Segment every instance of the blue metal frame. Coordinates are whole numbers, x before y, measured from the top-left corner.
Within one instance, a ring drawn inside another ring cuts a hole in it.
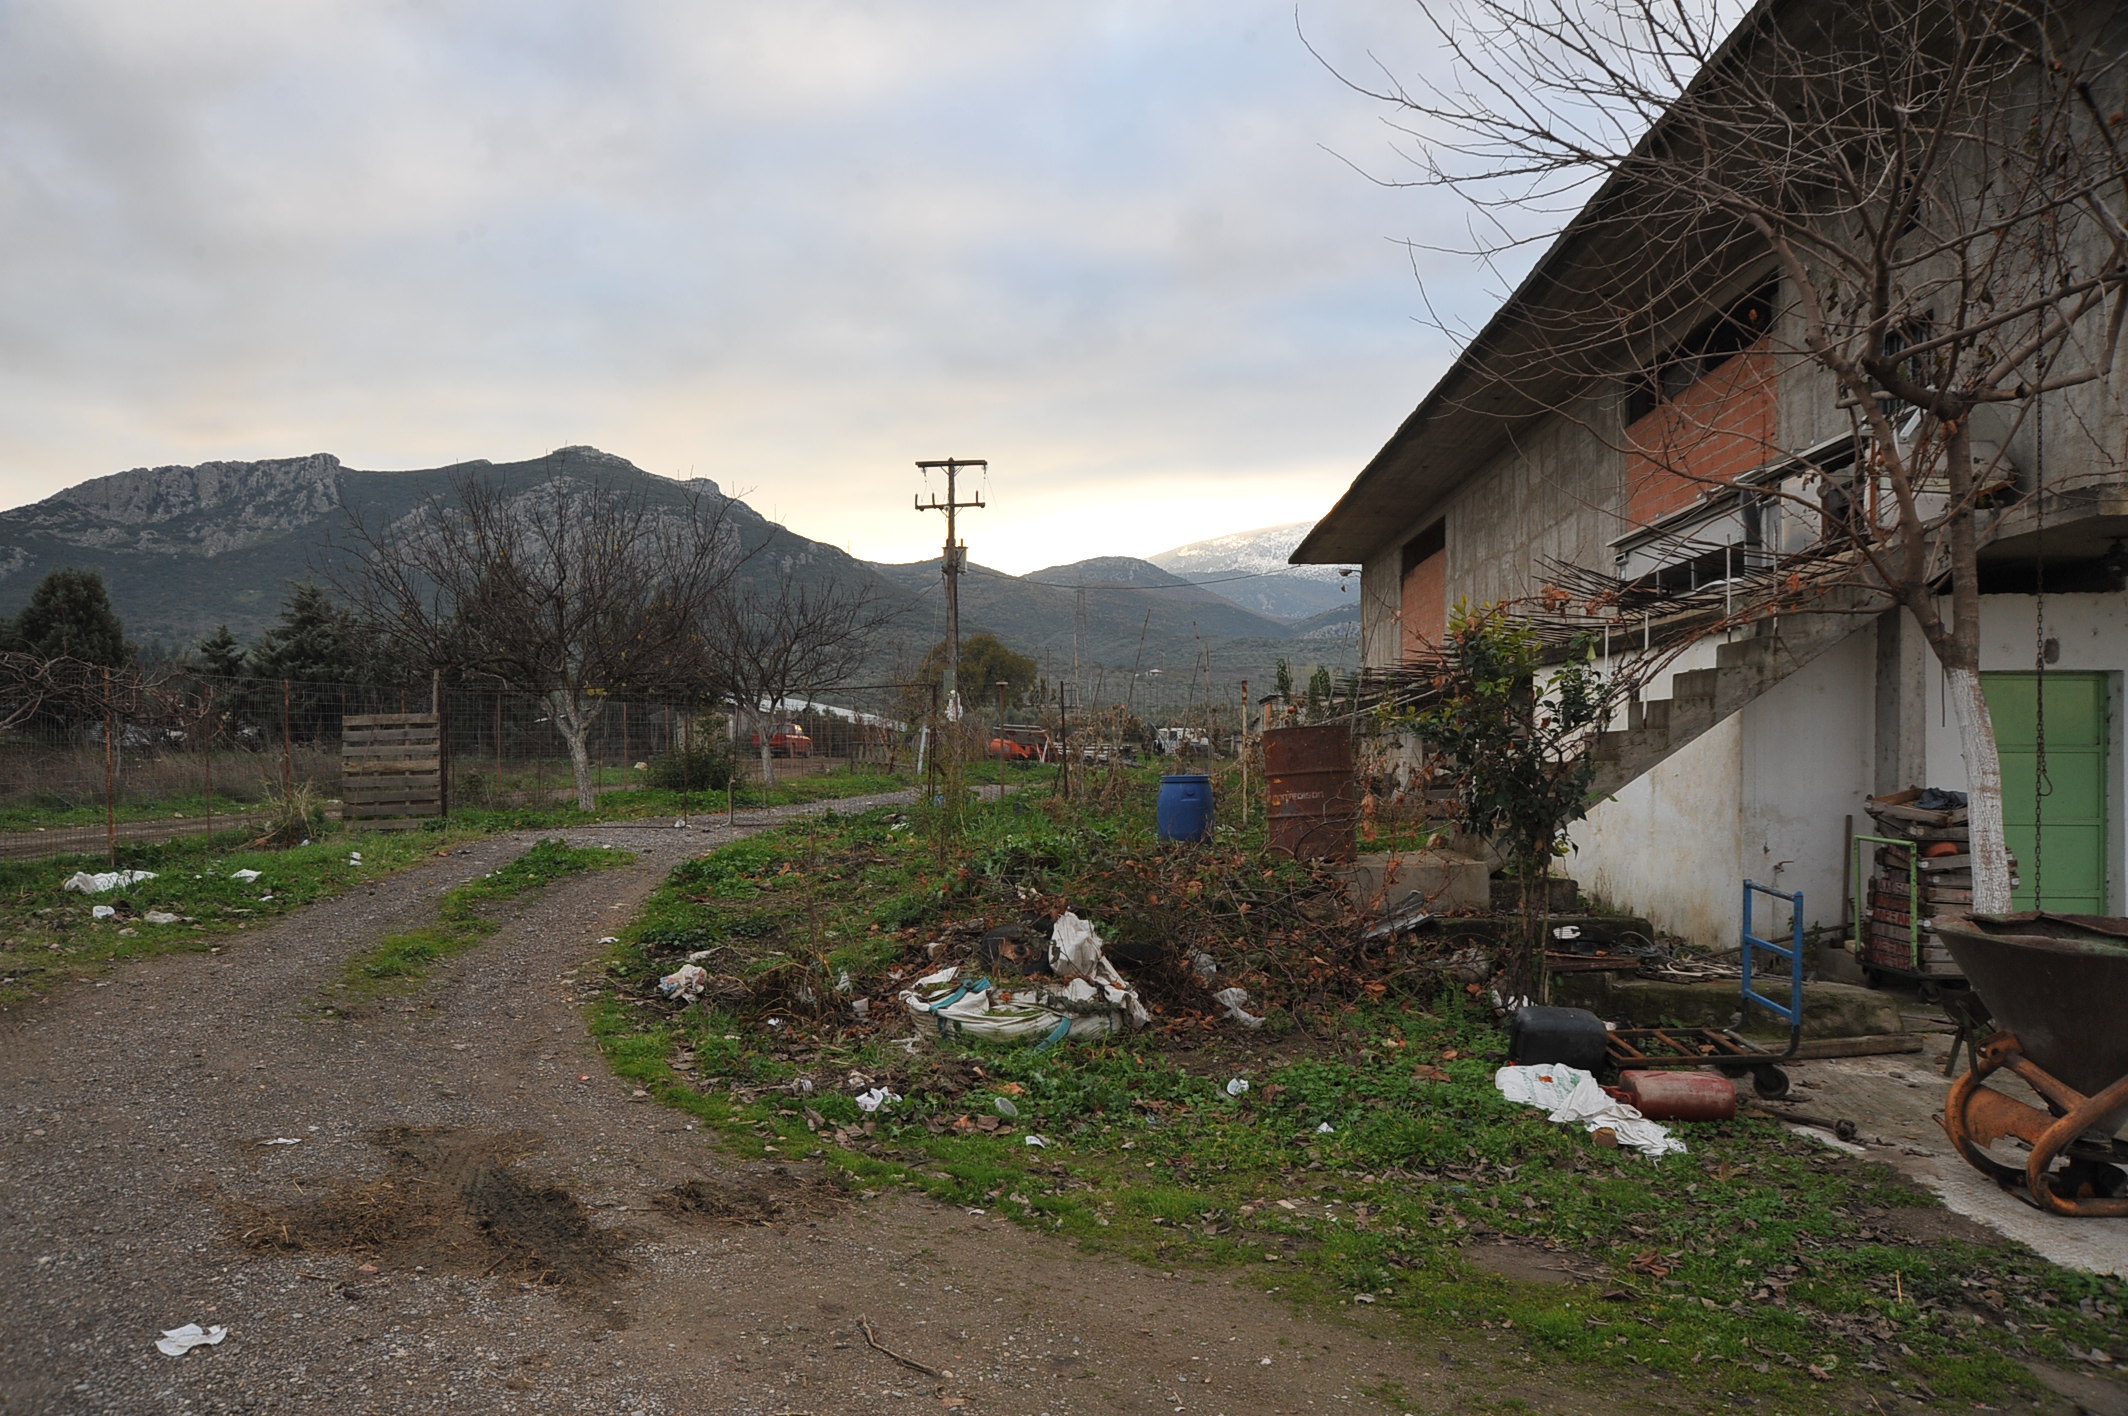
[[[1789,1023],[1791,1034],[1788,1053],[1793,1054],[1799,1046],[1803,1018],[1804,892],[1783,892],[1746,880],[1743,884],[1741,937],[1741,991],[1745,1006],[1755,1002]],[[1792,940],[1787,946],[1752,934],[1753,892],[1791,903]],[[1788,961],[1790,978],[1789,1002],[1784,1005],[1753,990],[1755,957],[1761,950]]]

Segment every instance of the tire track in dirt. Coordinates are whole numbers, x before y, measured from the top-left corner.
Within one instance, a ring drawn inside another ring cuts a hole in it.
[[[1260,1412],[1382,1409],[1364,1390],[1397,1393],[1397,1410],[1466,1410],[1474,1390],[1542,1410],[1605,1411],[1588,1393],[1547,1391],[1508,1353],[1397,1339],[1387,1315],[1311,1319],[1215,1275],[1166,1275],[912,1196],[823,1203],[816,1171],[733,1162],[679,1114],[647,1104],[608,1072],[581,1024],[582,977],[673,864],[764,824],[757,817],[735,828],[588,827],[561,832],[574,845],[615,844],[641,853],[634,867],[574,876],[501,912],[498,933],[370,1016],[320,1019],[304,1006],[354,951],[431,918],[441,893],[515,857],[538,833],[483,842],[231,940],[220,953],[173,955],[123,966],[104,986],[75,988],[0,1028],[6,1084],[0,1118],[0,1288],[12,1301],[0,1342],[0,1413],[52,1413],[717,1412]],[[190,1322],[228,1325],[227,1341],[173,1360],[151,1346],[159,1330]],[[951,1376],[924,1376],[871,1346],[861,1316],[890,1348]]]

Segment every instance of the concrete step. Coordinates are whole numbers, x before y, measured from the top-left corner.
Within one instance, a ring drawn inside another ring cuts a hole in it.
[[[1420,895],[1433,910],[1444,913],[1485,911],[1491,907],[1491,865],[1483,860],[1443,849],[1405,853],[1373,853],[1361,855],[1345,870],[1350,898],[1357,909],[1377,917],[1392,913]]]

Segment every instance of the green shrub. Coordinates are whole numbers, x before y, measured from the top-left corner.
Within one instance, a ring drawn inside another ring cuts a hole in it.
[[[676,791],[723,791],[732,784],[737,770],[736,750],[723,716],[711,714],[696,718],[680,744],[671,751],[652,760],[649,765],[649,786]]]

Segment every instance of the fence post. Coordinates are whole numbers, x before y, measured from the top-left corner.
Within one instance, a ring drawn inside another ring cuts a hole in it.
[[[292,691],[290,681],[284,678],[281,682],[283,705],[284,751],[283,773],[284,787],[284,799],[293,800],[292,729]]]
[[[116,858],[115,803],[115,712],[112,698],[111,669],[107,666],[102,669],[105,727],[105,781],[107,848],[107,859],[115,868]]]
[[[204,736],[204,770],[206,801],[206,833],[210,838],[213,833],[214,806],[213,801],[212,751],[214,736],[214,691],[211,684],[203,687],[201,720]]]
[[[445,713],[445,701],[440,669],[432,671],[432,712],[437,724],[438,765],[439,771],[439,815],[447,820],[449,813],[450,789],[449,751]]]

